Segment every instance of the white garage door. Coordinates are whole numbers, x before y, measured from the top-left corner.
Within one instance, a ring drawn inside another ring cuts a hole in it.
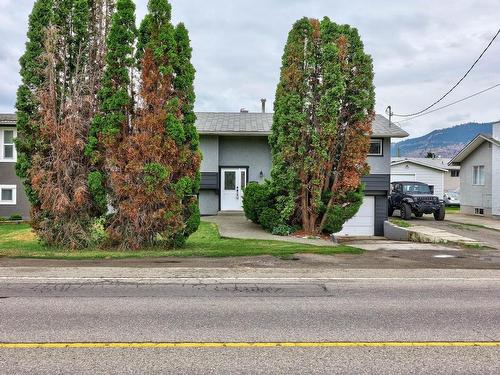
[[[391,182],[398,181],[415,181],[415,174],[391,174],[391,179],[390,177]]]
[[[362,236],[374,236],[375,205],[375,201],[373,196],[365,196],[362,204],[359,210],[356,215],[345,223],[343,227],[342,231],[338,232],[337,235]]]

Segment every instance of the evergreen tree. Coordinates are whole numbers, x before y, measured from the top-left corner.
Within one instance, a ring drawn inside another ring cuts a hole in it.
[[[187,237],[198,228],[199,214],[196,194],[199,188],[199,168],[201,157],[196,130],[194,126],[195,116],[193,111],[194,95],[193,85],[194,69],[190,63],[191,53],[187,31],[183,25],[173,26],[171,22],[171,7],[167,0],[149,0],[148,12],[141,24],[137,50],[138,66],[140,70],[140,85],[138,102],[129,131],[110,158],[113,169],[108,176],[116,205],[116,210],[109,228],[110,237],[126,248],[135,248],[160,242],[175,246],[182,245]]]
[[[273,162],[271,190],[275,199],[276,207],[282,221],[290,225],[299,225],[308,233],[316,234],[321,232],[334,233],[341,230],[343,223],[356,213],[362,201],[361,176],[368,172],[366,156],[368,150],[374,104],[373,70],[370,56],[364,53],[362,43],[356,29],[346,25],[338,25],[326,18],[321,21],[304,18],[295,23],[289,34],[282,61],[281,75],[276,94],[272,133],[270,140]]]
[[[110,31],[106,42],[107,50],[105,60],[106,64],[102,81],[102,87],[99,93],[100,112],[96,115],[92,123],[85,153],[90,159],[94,168],[88,177],[88,183],[94,202],[102,213],[106,212],[108,200],[114,205],[114,195],[107,182],[107,175],[115,168],[113,164],[114,154],[118,146],[129,132],[131,117],[134,105],[131,95],[131,77],[135,62],[133,55],[136,34],[135,21],[135,5],[132,0],[118,0],[116,6],[116,12],[113,16]]]
[[[51,21],[53,13],[53,0],[37,0],[34,4],[29,20],[27,36],[26,49],[20,60],[20,73],[22,82],[18,89],[16,105],[17,113],[17,136],[16,143],[17,155],[16,172],[23,182],[29,200],[32,206],[32,210],[37,213],[40,209],[40,203],[38,197],[31,184],[30,173],[33,155],[38,152],[43,152],[45,147],[40,140],[39,133],[40,120],[39,105],[36,94],[45,84],[45,77],[43,69],[44,63],[42,59],[44,52],[44,29]]]

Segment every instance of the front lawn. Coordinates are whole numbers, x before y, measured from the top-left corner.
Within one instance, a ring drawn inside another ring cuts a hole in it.
[[[6,224],[0,225],[0,257],[59,259],[110,259],[133,258],[164,257],[218,257],[239,256],[270,255],[287,258],[297,253],[310,253],[330,255],[341,253],[361,254],[363,250],[345,245],[325,247],[278,241],[230,239],[221,238],[216,225],[212,223],[202,222],[198,231],[191,236],[183,248],[170,250],[152,248],[138,251],[130,251],[91,249],[76,251],[47,247],[39,242],[28,224]]]
[[[460,211],[460,206],[446,206],[445,210],[447,214],[448,213],[459,213]]]

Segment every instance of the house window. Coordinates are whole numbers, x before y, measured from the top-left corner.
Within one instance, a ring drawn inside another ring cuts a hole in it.
[[[16,203],[16,185],[0,185],[0,205],[15,205]]]
[[[459,172],[461,171],[457,170],[451,170],[451,177],[459,177]]]
[[[478,166],[473,166],[473,185],[484,185],[485,183],[485,179],[484,166],[482,165]]]
[[[368,153],[369,156],[382,156],[383,154],[383,143],[382,139],[371,139],[370,141],[370,145]]]
[[[484,216],[484,209],[482,208],[477,208],[477,206],[474,210],[474,214],[477,215]]]
[[[2,146],[1,155],[1,159],[4,160],[15,161],[16,157],[16,153],[14,143],[14,139],[16,135],[14,130],[3,130],[1,134],[0,133],[0,138]]]

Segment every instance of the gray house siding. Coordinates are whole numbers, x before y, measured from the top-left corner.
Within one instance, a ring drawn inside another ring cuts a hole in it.
[[[8,217],[12,215],[21,215],[25,219],[29,219],[30,206],[24,191],[24,188],[22,183],[15,173],[15,163],[11,162],[0,162],[0,177],[1,175],[0,185],[16,185],[16,205],[8,205],[0,204],[0,217]]]
[[[269,178],[271,167],[271,153],[267,138],[262,136],[249,136],[245,137],[239,136],[221,136],[219,139],[219,167],[248,167],[248,181],[262,182],[265,178]],[[260,177],[260,172],[262,172],[263,177]]]
[[[215,135],[200,135],[200,147],[203,157],[200,168],[202,172],[218,172],[219,148],[219,137]]]
[[[383,145],[382,156],[368,156],[367,160],[370,167],[370,174],[390,174],[390,162],[391,158],[390,154],[391,148],[391,143],[390,138],[383,138]]]
[[[484,215],[491,215],[492,183],[492,145],[488,142],[484,142],[465,159],[461,162],[460,177],[460,186],[461,212],[467,214],[474,214],[474,208],[484,208]],[[484,165],[485,185],[473,185],[473,166]]]
[[[390,181],[390,174],[370,174],[362,177],[362,181],[365,185],[365,195],[386,195],[389,189]]]
[[[384,236],[384,221],[388,220],[388,215],[387,198],[385,195],[375,196],[375,215],[374,224],[375,222],[374,234],[377,236]]]

